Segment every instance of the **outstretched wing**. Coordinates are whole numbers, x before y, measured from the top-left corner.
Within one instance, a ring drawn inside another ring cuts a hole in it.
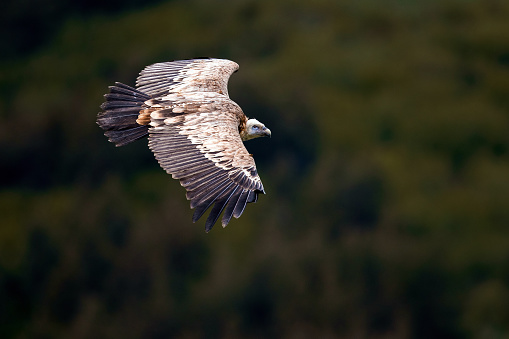
[[[227,85],[228,80],[231,74],[239,68],[238,64],[232,61],[223,59],[214,59],[195,59],[158,63],[148,66],[141,71],[136,83],[137,89],[153,97],[162,97],[168,94],[175,93],[210,92],[214,92],[228,96]]]
[[[191,208],[196,208],[193,217],[193,222],[197,221],[209,208],[213,206],[206,222],[206,232],[211,229],[223,211],[222,224],[225,228],[232,216],[239,218],[248,202],[255,202],[259,193],[265,193],[263,186],[257,172],[254,160],[245,148],[238,131],[239,119],[244,116],[239,106],[223,95],[211,93],[205,93],[200,101],[190,100],[198,95],[194,93],[185,96],[174,94],[173,97],[180,96],[179,104],[166,107],[151,113],[151,127],[149,131],[149,146],[161,166],[175,179],[179,179],[181,184],[187,191],[186,198],[191,201]]]

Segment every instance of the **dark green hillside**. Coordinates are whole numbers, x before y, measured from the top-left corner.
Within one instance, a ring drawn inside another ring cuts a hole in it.
[[[79,2],[72,6],[40,0],[40,7],[13,2],[2,15],[3,56],[0,62],[0,313],[0,338],[504,338],[509,336],[509,1],[438,1],[249,1],[127,1],[124,6]],[[272,129],[272,138],[250,141],[245,145],[254,156],[267,193],[224,229],[218,225],[206,235],[203,220],[193,224],[183,188],[160,168],[144,140],[118,149],[108,142],[94,121],[108,86],[116,80],[133,85],[139,71],[150,63],[205,56],[231,59],[241,64],[229,83],[230,95],[250,117],[255,117]]]

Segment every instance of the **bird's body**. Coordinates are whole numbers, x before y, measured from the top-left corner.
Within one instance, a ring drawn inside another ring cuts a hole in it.
[[[193,217],[193,222],[199,219],[209,207],[213,206],[206,222],[206,231],[210,230],[224,210],[222,221],[223,227],[227,225],[232,216],[239,218],[248,202],[256,202],[259,193],[266,193],[257,172],[254,160],[243,145],[243,141],[262,136],[270,136],[270,130],[256,120],[247,118],[240,107],[228,97],[227,82],[232,73],[239,68],[235,62],[219,59],[193,59],[154,64],[145,68],[137,79],[137,88],[118,83],[110,88],[110,93],[105,95],[106,101],[101,107],[104,111],[98,115],[97,123],[105,130],[105,135],[119,147],[149,135],[149,146],[161,166],[175,179],[179,179],[181,184],[187,191],[186,198],[191,201],[191,208],[196,208]]]

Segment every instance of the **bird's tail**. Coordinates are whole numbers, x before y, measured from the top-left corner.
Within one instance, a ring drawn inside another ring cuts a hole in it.
[[[149,126],[144,124],[139,124],[137,121],[144,102],[151,98],[146,94],[134,88],[118,82],[113,86],[109,86],[110,92],[104,96],[106,100],[101,106],[102,112],[97,115],[97,124],[106,132],[104,133],[109,139],[109,141],[114,143],[117,147],[125,145],[148,135],[148,130]]]

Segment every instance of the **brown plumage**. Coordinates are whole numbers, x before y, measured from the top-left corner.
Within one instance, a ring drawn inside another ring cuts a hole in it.
[[[98,115],[97,123],[105,130],[105,135],[118,147],[149,135],[149,146],[159,163],[174,179],[178,179],[187,192],[186,196],[191,202],[191,208],[195,208],[192,222],[196,221],[213,205],[205,226],[207,232],[211,229],[223,211],[222,224],[224,228],[233,216],[237,218],[242,214],[247,203],[256,201],[259,193],[266,193],[257,172],[254,160],[243,145],[243,141],[262,136],[270,136],[270,130],[256,120],[247,118],[240,107],[228,97],[227,83],[229,78],[239,67],[235,62],[219,59],[194,59],[154,64],[146,67],[139,75],[135,88],[119,83],[110,87],[110,93],[105,95],[106,101],[101,107],[104,111]]]

